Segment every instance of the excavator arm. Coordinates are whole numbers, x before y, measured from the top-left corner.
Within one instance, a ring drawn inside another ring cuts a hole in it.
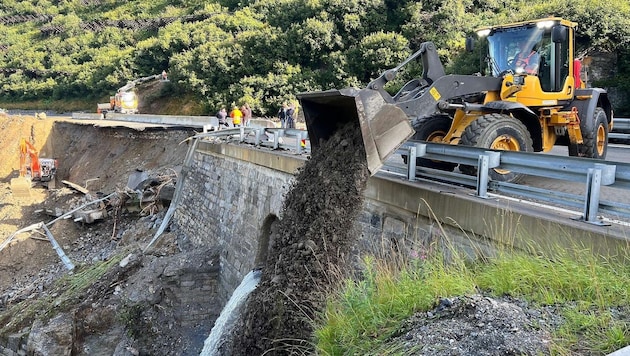
[[[21,138],[19,144],[19,158],[20,162],[19,171],[19,177],[11,179],[11,190],[13,195],[18,198],[27,198],[31,196],[31,179],[37,171],[37,174],[39,172],[40,168],[37,150],[25,138]]]
[[[19,197],[30,197],[33,181],[46,182],[45,185],[49,188],[53,188],[55,184],[55,177],[57,169],[57,160],[52,158],[39,158],[39,152],[27,139],[21,138],[19,142],[19,159],[20,163],[19,170],[19,177],[11,179],[11,189],[14,196]]]
[[[41,167],[39,161],[38,152],[33,145],[24,138],[21,138],[19,143],[20,155],[20,177],[26,177],[29,170],[32,177],[39,177],[41,173]]]

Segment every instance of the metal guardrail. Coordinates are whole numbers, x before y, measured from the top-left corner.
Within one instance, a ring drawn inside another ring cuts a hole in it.
[[[605,213],[630,219],[630,204],[600,200],[601,188],[605,186],[630,190],[630,164],[574,157],[567,157],[520,152],[492,150],[474,147],[410,141],[400,147],[396,153],[408,156],[406,168],[401,164],[386,164],[383,170],[405,177],[411,181],[424,178],[475,187],[477,197],[489,198],[488,191],[515,195],[528,199],[582,209],[582,215],[576,219],[592,224],[601,225],[608,225],[598,214]],[[206,126],[203,132],[193,138],[221,138],[227,141],[236,141],[274,149],[284,149],[299,153],[311,152],[306,130],[271,128],[249,128],[245,127],[219,130],[215,127]],[[518,173],[573,182],[585,183],[585,193],[581,195],[560,192],[524,185],[490,180],[488,173],[491,168],[505,169]],[[476,177],[454,172],[449,172],[416,166],[416,157],[474,166],[478,168]]]
[[[521,152],[489,150],[481,148],[431,143],[406,143],[397,152],[408,156],[405,177],[412,181],[420,177],[444,180],[450,182],[476,186],[476,195],[482,198],[488,198],[488,189],[503,193],[514,194],[536,200],[557,203],[573,207],[582,207],[582,216],[577,219],[593,224],[602,225],[608,224],[598,217],[599,211],[630,218],[630,205],[620,202],[600,201],[601,186],[605,186],[623,189],[630,189],[630,164],[573,157],[564,157]],[[506,182],[490,181],[488,174],[488,169],[498,168],[524,174],[575,182],[581,182],[587,185],[583,196],[559,192]],[[476,177],[465,177],[461,174],[441,171],[416,166],[416,157],[474,166],[478,168]]]
[[[614,118],[613,131],[609,133],[609,139],[619,139],[630,140],[630,118]]]
[[[217,116],[186,116],[164,115],[142,114],[131,114],[109,113],[105,114],[73,112],[71,118],[78,120],[93,120],[120,121],[142,123],[160,125],[179,126],[199,128],[209,125],[216,128],[220,125]],[[274,126],[273,121],[262,118],[253,118],[249,120],[249,127],[254,128],[262,128]]]
[[[234,141],[248,143],[256,146],[265,147],[273,149],[280,149],[289,150],[298,154],[309,153],[311,149],[307,131],[298,129],[268,128],[245,127],[220,129],[219,127],[211,125],[205,125],[203,133],[193,136],[194,139],[199,138],[221,138],[227,141]]]

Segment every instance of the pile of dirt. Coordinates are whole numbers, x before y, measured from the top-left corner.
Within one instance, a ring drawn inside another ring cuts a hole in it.
[[[558,311],[551,307],[540,309],[533,308],[523,301],[507,297],[496,299],[481,295],[467,296],[441,299],[438,305],[432,310],[425,313],[418,313],[407,320],[401,328],[399,335],[390,339],[388,343],[396,346],[399,353],[409,355],[431,355],[440,356],[463,355],[498,356],[505,355],[549,355],[552,338],[549,331],[559,326],[563,319],[558,316]]]
[[[302,353],[311,351],[312,321],[324,305],[326,294],[343,275],[349,250],[359,235],[351,227],[362,206],[363,192],[369,177],[361,134],[358,127],[349,126],[342,129],[320,146],[301,169],[285,199],[281,219],[272,230],[271,243],[267,260],[263,268],[259,286],[251,295],[242,318],[242,323],[235,333],[231,351],[222,351],[231,355],[289,354],[298,350]]]

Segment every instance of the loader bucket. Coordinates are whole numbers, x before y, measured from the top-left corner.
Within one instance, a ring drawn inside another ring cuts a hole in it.
[[[29,198],[31,195],[31,182],[29,178],[23,177],[16,178],[12,178],[10,182],[11,188],[12,193],[14,197],[19,198]]]
[[[385,160],[403,143],[415,133],[406,114],[399,108],[392,104],[387,104],[377,90],[348,88],[346,89],[307,93],[301,93],[297,95],[304,113],[312,150],[316,150],[321,141],[329,138],[340,128],[344,126],[349,122],[353,122],[360,126],[369,170],[372,176],[382,167]]]

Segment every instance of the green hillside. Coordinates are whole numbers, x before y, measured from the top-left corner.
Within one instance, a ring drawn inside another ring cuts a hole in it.
[[[292,100],[297,92],[364,85],[384,69],[395,66],[425,41],[435,42],[448,71],[466,74],[479,71],[478,56],[464,52],[464,40],[478,26],[543,17],[551,15],[565,17],[579,23],[578,53],[605,52],[614,54],[618,62],[604,85],[628,92],[630,75],[630,6],[626,0],[593,0],[578,2],[564,0],[506,1],[440,0],[413,1],[403,0],[233,0],[211,1],[189,0],[3,0],[0,8],[0,105],[22,103],[48,105],[60,101],[77,103],[89,111],[130,80],[167,71],[171,82],[162,89],[161,97],[176,101],[184,97],[197,103],[197,111],[214,112],[219,105],[249,102],[257,115],[272,115],[283,100]],[[629,112],[628,108],[616,108],[618,113]]]

